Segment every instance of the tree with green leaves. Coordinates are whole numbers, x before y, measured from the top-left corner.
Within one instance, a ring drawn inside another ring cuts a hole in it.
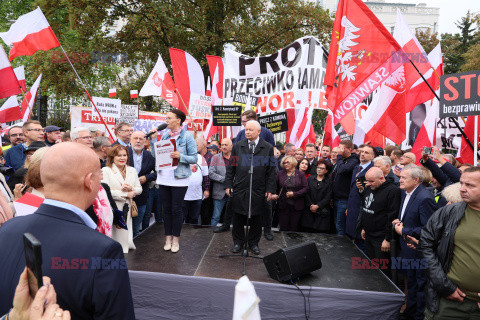
[[[440,42],[438,38],[438,33],[433,33],[429,30],[425,31],[418,29],[416,31],[416,35],[415,35],[419,42],[422,46],[424,50],[427,54],[431,52],[438,44]]]
[[[462,17],[460,21],[456,22],[456,25],[461,32],[455,34],[447,33],[441,35],[441,41],[444,59],[445,74],[457,73],[463,70],[463,66],[466,62],[465,55],[471,47],[478,43],[478,37],[475,37],[475,31],[478,27],[474,18],[469,11],[466,16]]]

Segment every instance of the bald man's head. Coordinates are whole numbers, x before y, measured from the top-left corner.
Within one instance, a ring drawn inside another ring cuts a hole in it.
[[[383,172],[380,168],[376,167],[372,167],[372,168],[368,170],[365,176],[366,180],[366,185],[370,187],[373,191],[374,190],[380,187],[385,181],[384,173]]]
[[[416,160],[416,157],[414,153],[410,152],[405,152],[400,159],[400,164],[404,165],[405,166],[411,164],[415,164]]]
[[[82,144],[70,142],[65,142],[53,146],[47,151],[43,157],[40,168],[41,179],[44,186],[45,194],[46,198],[62,201],[73,204],[84,210],[90,206],[97,195],[102,175],[99,162],[98,157],[92,149]]]

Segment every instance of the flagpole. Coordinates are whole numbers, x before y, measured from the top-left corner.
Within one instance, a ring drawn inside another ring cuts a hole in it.
[[[441,101],[439,97],[435,91],[428,82],[423,75],[419,70],[412,60],[409,59],[409,61],[414,67],[417,72],[421,77],[428,87],[432,92],[439,102]],[[466,135],[456,120],[457,119],[452,118],[454,123],[459,131],[460,131],[462,135],[465,139],[468,144],[472,149],[475,152],[476,149],[472,143]]]
[[[185,103],[180,93],[176,87],[175,90],[180,98],[184,107],[187,112],[187,115],[190,119],[191,120],[194,131],[195,137],[197,134],[197,130],[194,122],[191,116],[188,108],[187,108]]]
[[[60,43],[60,48],[61,48],[66,58],[80,82],[84,89],[88,97],[95,109],[99,116],[101,121],[105,127],[112,141],[114,140],[113,136],[98,109],[89,93],[86,87],[69,58],[62,45]]]

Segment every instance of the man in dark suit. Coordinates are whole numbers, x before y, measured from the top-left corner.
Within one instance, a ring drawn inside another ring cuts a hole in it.
[[[146,208],[149,192],[149,184],[156,179],[155,164],[155,160],[152,154],[144,148],[146,140],[145,135],[142,131],[136,131],[132,133],[130,141],[131,147],[128,146],[129,160],[128,164],[136,169],[142,188],[142,193],[133,199],[137,205],[138,211],[138,216],[133,218],[132,224],[134,237],[139,234],[140,225],[142,225],[142,230],[145,230],[149,226],[150,212],[146,213]]]
[[[266,209],[265,198],[270,202],[272,193],[276,192],[275,183],[276,161],[274,157],[273,146],[268,143],[260,137],[261,125],[256,120],[249,120],[245,126],[245,139],[235,143],[231,155],[232,160],[228,166],[225,181],[225,188],[227,196],[231,197],[231,207],[233,211],[233,227],[232,234],[234,243],[233,252],[236,253],[240,252],[246,240],[253,253],[258,255],[260,252],[258,245],[261,235],[261,217]],[[250,182],[250,165],[252,153],[253,153],[253,169],[251,203],[251,214],[249,235],[248,239],[245,239],[244,226],[247,222],[249,210]]]
[[[363,240],[359,232],[361,230],[356,230],[358,218],[362,204],[362,200],[359,191],[359,185],[369,169],[373,167],[373,160],[375,156],[375,151],[373,147],[368,145],[360,145],[359,150],[360,163],[353,171],[350,186],[350,190],[348,199],[345,231],[347,235],[351,237],[359,247],[365,252],[366,250]],[[363,183],[363,188],[366,186]]]
[[[0,268],[2,275],[0,279],[0,314],[5,314],[11,308],[16,285],[25,266],[23,239],[23,233],[30,233],[42,243],[42,274],[50,277],[57,294],[57,302],[63,310],[69,310],[73,319],[135,319],[127,266],[120,244],[95,230],[96,226],[84,211],[93,203],[98,192],[102,175],[97,155],[91,149],[78,143],[66,142],[52,146],[45,154],[41,162],[40,172],[46,199],[36,212],[30,215],[13,218],[0,227],[0,243],[5,244],[0,251]]]
[[[133,129],[131,125],[125,122],[121,122],[116,126],[115,133],[118,139],[111,145],[113,146],[117,144],[120,144],[126,147],[130,146],[130,139],[133,132]]]
[[[305,157],[309,162],[309,168],[307,173],[311,175],[316,175],[317,157],[316,158],[317,152],[317,150],[315,145],[310,143],[305,145]]]
[[[418,251],[408,247],[405,239],[409,236],[419,239],[421,230],[435,210],[435,200],[432,193],[425,188],[422,184],[423,180],[423,174],[421,169],[415,165],[407,165],[402,169],[400,180],[400,187],[403,191],[399,217],[392,222],[395,228],[396,233],[400,235],[401,255],[402,260],[400,265],[406,270],[407,276],[407,286],[408,290],[407,305],[404,314],[404,318],[419,320],[424,318],[425,304],[425,291],[426,277],[425,270],[428,266],[422,263],[421,257]]]

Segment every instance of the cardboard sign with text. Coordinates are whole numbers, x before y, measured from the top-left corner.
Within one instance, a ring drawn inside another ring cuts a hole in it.
[[[194,93],[192,92],[190,96],[189,109],[190,116],[194,119],[211,119],[211,97]]]
[[[114,99],[99,97],[92,97],[92,99],[101,115],[104,117],[112,117],[116,119],[119,119],[121,114],[121,100],[119,99]],[[92,113],[96,113],[95,107],[91,106]]]
[[[135,121],[139,119],[139,109],[138,105],[127,105],[121,104],[121,109],[120,118],[117,119],[117,122],[124,122],[128,123],[133,126],[135,122]]]
[[[241,106],[212,106],[213,118],[213,126],[241,126],[241,115],[242,111]]]
[[[279,112],[281,113],[277,113],[259,117],[258,118],[260,125],[270,130],[273,134],[288,131],[287,113],[285,112]]]

